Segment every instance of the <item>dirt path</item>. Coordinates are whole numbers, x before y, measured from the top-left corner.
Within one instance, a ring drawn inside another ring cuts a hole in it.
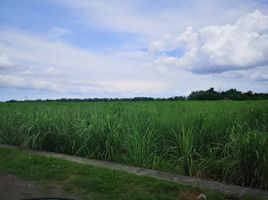
[[[3,200],[19,200],[23,199],[40,198],[48,198],[48,197],[52,198],[77,199],[81,199],[81,197],[78,198],[77,195],[71,194],[66,194],[66,192],[64,192],[59,188],[52,188],[46,189],[44,190],[39,183],[32,181],[27,181],[21,180],[15,176],[11,175],[0,174],[0,199]]]
[[[243,187],[242,186],[232,185],[225,184],[214,181],[210,181],[194,177],[182,176],[155,170],[148,169],[136,167],[120,164],[91,159],[88,159],[69,155],[50,152],[41,151],[27,150],[23,150],[23,151],[32,153],[37,155],[41,155],[47,157],[51,157],[70,161],[83,164],[106,168],[125,171],[129,173],[137,175],[142,176],[152,177],[185,185],[196,186],[196,187],[205,188],[222,192],[228,195],[239,197],[244,196],[242,195],[249,194],[255,196],[261,197],[268,198],[268,191],[261,190]],[[15,149],[19,149],[19,147],[12,146],[8,145],[1,145],[0,143],[0,147],[7,148]]]

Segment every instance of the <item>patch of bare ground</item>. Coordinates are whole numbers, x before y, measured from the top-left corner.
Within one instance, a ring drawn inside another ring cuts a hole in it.
[[[61,188],[57,187],[52,187],[54,188],[49,187],[45,188],[41,186],[41,184],[35,181],[22,180],[12,175],[0,174],[0,199],[3,200],[15,200],[22,199],[43,198],[53,198],[74,199],[85,199],[81,196],[76,194],[63,191]]]

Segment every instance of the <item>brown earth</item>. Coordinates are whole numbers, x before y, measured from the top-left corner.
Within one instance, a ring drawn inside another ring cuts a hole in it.
[[[0,174],[0,199],[3,200],[20,200],[24,199],[41,198],[54,198],[75,199],[83,199],[82,197],[75,194],[68,194],[58,187],[49,188],[45,188],[40,185],[40,183],[34,181],[30,181],[22,180],[12,175]]]

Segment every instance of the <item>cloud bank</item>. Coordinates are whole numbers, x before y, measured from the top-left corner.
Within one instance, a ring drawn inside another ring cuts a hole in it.
[[[250,69],[262,66],[268,65],[268,17],[257,10],[240,18],[232,25],[229,24],[216,26],[212,25],[206,26],[196,31],[189,27],[177,37],[168,37],[162,40],[152,42],[149,47],[150,51],[156,55],[162,54],[167,51],[174,50],[178,48],[186,49],[183,55],[178,57],[164,56],[155,59],[155,63],[158,65],[172,65],[189,70],[195,73],[218,73],[226,71],[235,70]]]
[[[37,36],[24,31],[16,30],[6,30],[0,31],[0,37],[7,41],[9,41],[10,45],[0,45],[0,52],[5,52],[0,55],[0,70],[2,67],[5,71],[0,72],[0,86],[7,88],[13,88],[33,90],[44,90],[57,92],[63,95],[74,93],[81,94],[90,94],[106,95],[110,94],[124,96],[124,94],[129,95],[138,95],[150,93],[159,93],[163,91],[167,88],[167,84],[162,82],[161,83],[154,79],[146,76],[152,71],[142,64],[146,56],[144,52],[135,51],[107,53],[98,53],[88,50],[76,48],[61,41],[49,40],[45,37]],[[15,65],[13,60],[20,64]]]

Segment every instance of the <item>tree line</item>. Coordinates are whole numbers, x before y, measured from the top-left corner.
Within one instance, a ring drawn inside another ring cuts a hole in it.
[[[125,98],[69,98],[53,99],[49,99],[23,100],[24,101],[16,100],[11,100],[5,102],[100,102],[121,101],[162,101],[195,100],[263,100],[268,99],[268,93],[255,93],[251,91],[244,92],[234,89],[233,88],[225,91],[215,91],[214,88],[211,88],[207,90],[192,91],[189,96],[177,96],[166,98],[141,97]]]
[[[186,98],[189,100],[224,100],[222,99],[231,100],[261,100],[268,99],[268,93],[254,93],[251,91],[244,92],[234,89],[230,89],[225,91],[219,92],[220,91],[215,91],[214,88],[210,88],[210,89],[203,91],[205,90],[194,91]]]

